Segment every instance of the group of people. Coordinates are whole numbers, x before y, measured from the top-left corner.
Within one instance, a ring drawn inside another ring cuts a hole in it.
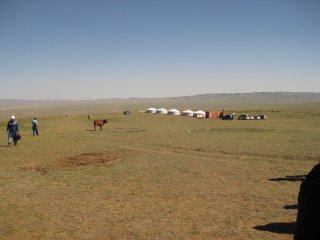
[[[11,118],[8,123],[7,125],[8,139],[8,146],[11,146],[13,141],[14,146],[15,144],[16,146],[18,142],[21,138],[21,136],[19,133],[20,127],[15,117],[16,116],[11,116]],[[33,136],[37,136],[39,135],[38,124],[37,118],[34,118],[32,121],[32,134]]]

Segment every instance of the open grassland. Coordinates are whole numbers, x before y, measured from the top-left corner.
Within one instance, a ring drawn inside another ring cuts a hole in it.
[[[40,114],[34,110],[17,116],[21,126],[22,139],[17,147],[6,147],[6,123],[3,116],[0,125],[0,239],[177,239],[291,239],[296,213],[297,196],[302,177],[320,160],[320,104],[313,103],[300,105],[268,108],[268,121],[226,121],[137,113],[127,116],[110,108],[108,113],[103,113],[102,106],[96,106],[93,118],[109,118],[109,123],[100,131],[93,131],[92,121],[88,121],[84,107],[67,117],[59,113],[72,111],[67,108]],[[31,116],[36,113],[40,117],[40,137],[31,137]],[[258,112],[258,108],[244,107],[237,109],[243,113]]]

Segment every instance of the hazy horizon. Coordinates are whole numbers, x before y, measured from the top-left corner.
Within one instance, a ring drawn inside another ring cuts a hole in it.
[[[296,92],[282,91],[266,92],[263,91],[259,92],[251,92],[241,93],[237,92],[223,93],[202,93],[191,95],[172,96],[162,97],[134,97],[112,98],[80,99],[65,99],[61,98],[51,99],[29,99],[7,98],[0,98],[0,101],[59,101],[93,101],[114,100],[133,100],[137,99],[146,100],[168,99],[183,98],[189,98],[207,96],[212,96],[227,95],[231,96],[240,95],[244,96],[253,95],[266,95],[270,96],[275,94],[278,95],[285,97],[285,95],[289,96],[290,95],[311,95],[309,94],[315,95],[315,94],[320,96],[320,92]]]
[[[274,0],[266,1],[243,0],[217,1],[206,0],[162,1],[114,1],[93,1],[73,0],[67,1],[31,0],[23,2],[3,0],[0,5],[0,99],[49,100],[93,100],[119,98],[157,98],[187,96],[211,93],[292,92],[320,92],[320,14],[320,2],[316,1],[289,0],[279,1]]]

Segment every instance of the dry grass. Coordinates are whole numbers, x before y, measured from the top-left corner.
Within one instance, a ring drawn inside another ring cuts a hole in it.
[[[110,123],[101,131],[94,132],[92,124],[84,115],[75,115],[68,118],[59,116],[49,115],[39,119],[40,127],[40,137],[31,137],[29,119],[21,119],[23,139],[17,147],[5,147],[5,133],[1,132],[3,139],[0,148],[0,236],[4,239],[273,239],[292,239],[293,224],[297,213],[293,206],[297,203],[297,195],[302,178],[319,159],[320,125],[320,118],[315,110],[311,118],[304,114],[285,110],[275,113],[266,121],[227,121],[201,120],[185,117],[164,116],[135,113],[129,117],[117,113],[109,114]],[[97,113],[94,117],[105,117],[105,114]]]

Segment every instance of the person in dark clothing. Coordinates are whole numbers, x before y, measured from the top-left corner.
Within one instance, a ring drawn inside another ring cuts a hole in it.
[[[39,133],[38,128],[38,123],[37,118],[34,118],[32,121],[32,130],[33,136],[37,135],[38,137]]]
[[[311,240],[320,239],[320,163],[316,164],[312,170],[308,173],[306,177],[303,181],[300,186],[300,191],[298,197],[298,211],[294,236],[294,240]]]
[[[7,127],[8,135],[8,145],[9,147],[12,143],[13,140],[15,146],[16,145],[17,145],[18,140],[17,138],[19,130],[19,125],[14,116],[13,115],[8,123]]]

